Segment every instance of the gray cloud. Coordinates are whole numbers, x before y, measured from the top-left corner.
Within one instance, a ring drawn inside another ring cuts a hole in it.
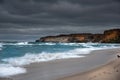
[[[42,36],[51,35],[55,35],[64,33],[66,34],[71,33],[90,32],[95,33],[99,32],[99,33],[106,29],[116,28],[120,28],[120,0],[0,0],[0,40],[33,40]]]

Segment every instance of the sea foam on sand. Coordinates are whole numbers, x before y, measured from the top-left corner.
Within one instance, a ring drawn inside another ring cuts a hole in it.
[[[15,67],[9,64],[0,64],[0,77],[6,77],[19,74],[26,73],[26,69],[19,67]]]

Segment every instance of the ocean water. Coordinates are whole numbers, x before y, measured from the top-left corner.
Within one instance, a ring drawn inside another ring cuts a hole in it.
[[[92,43],[43,43],[21,42],[3,42],[5,43],[0,43],[0,77],[8,77],[14,75],[25,73],[28,71],[22,66],[27,65],[28,65],[32,63],[39,62],[43,62],[53,60],[59,59],[72,58],[84,58],[85,56],[85,54],[90,54],[90,52],[94,50],[107,49],[112,48],[116,48],[120,47],[120,44],[108,44]]]

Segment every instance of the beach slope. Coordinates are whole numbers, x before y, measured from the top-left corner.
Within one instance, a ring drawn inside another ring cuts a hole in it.
[[[87,72],[78,74],[63,78],[57,80],[120,80],[120,59],[115,59],[117,60],[112,61],[109,63],[105,65],[95,69],[91,70]]]
[[[48,62],[34,63],[30,65],[25,66],[26,69],[27,67],[27,73],[14,76],[10,77],[11,79],[16,80],[118,80],[120,79],[119,74],[120,76],[120,59],[115,56],[119,53],[119,49],[108,49],[106,50],[100,50],[92,51],[91,54],[86,55],[86,56],[87,57],[83,58],[65,59],[49,61]],[[0,80],[4,80],[5,79],[0,79]]]

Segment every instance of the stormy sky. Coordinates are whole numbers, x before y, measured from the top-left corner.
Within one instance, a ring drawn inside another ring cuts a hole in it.
[[[33,41],[41,37],[49,35],[65,34],[74,33],[86,33],[84,32],[90,33],[88,32],[95,33],[101,33],[103,30],[108,29],[116,28],[120,28],[120,0],[0,0],[0,40],[16,40],[23,41],[21,40],[29,41]]]

